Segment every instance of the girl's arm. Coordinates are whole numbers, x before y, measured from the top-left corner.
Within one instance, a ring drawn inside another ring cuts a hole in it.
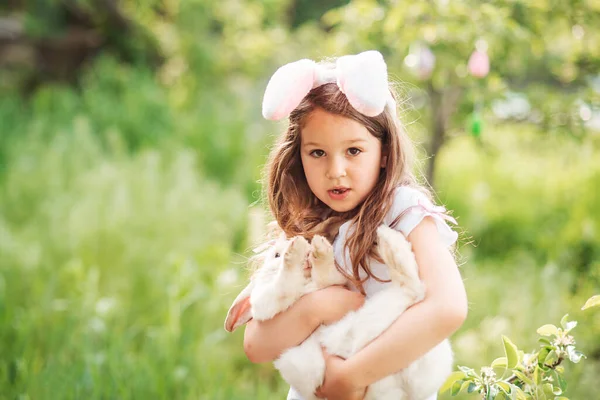
[[[324,389],[333,392],[361,389],[377,381],[406,367],[448,337],[460,327],[466,318],[468,306],[464,285],[455,261],[449,250],[441,241],[434,221],[431,217],[427,217],[409,234],[408,239],[412,244],[419,268],[421,278],[425,284],[427,292],[424,300],[408,309],[384,332],[367,346],[344,362],[338,362],[336,371],[326,378]]]
[[[340,319],[350,311],[359,309],[364,304],[364,297],[359,293],[353,292],[340,286],[333,286],[307,294],[300,299],[287,310],[278,314],[270,320],[262,321],[250,320],[246,326],[244,338],[244,350],[249,360],[255,363],[261,363],[275,360],[286,349],[299,345],[316,329],[322,324],[330,324]]]

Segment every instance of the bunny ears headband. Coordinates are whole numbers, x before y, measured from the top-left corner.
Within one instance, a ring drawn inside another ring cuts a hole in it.
[[[364,115],[371,117],[381,114],[387,105],[395,116],[396,104],[388,88],[387,67],[382,55],[377,51],[372,50],[353,55],[347,55],[338,58],[334,69],[327,68],[309,59],[304,59],[284,65],[277,70],[271,78],[268,84],[263,98],[262,111],[264,118],[271,120],[279,120],[289,115],[300,103],[305,96],[314,88],[329,83],[336,82],[341,92],[345,94],[351,106]]]

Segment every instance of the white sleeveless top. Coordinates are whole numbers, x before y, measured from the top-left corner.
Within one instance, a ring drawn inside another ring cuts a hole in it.
[[[402,185],[395,190],[393,203],[383,222],[388,227],[400,214],[404,213],[403,217],[397,223],[394,228],[402,233],[407,237],[418,224],[427,216],[433,217],[442,241],[449,247],[456,242],[458,234],[449,227],[448,221],[456,224],[455,220],[445,214],[445,208],[433,205],[426,195],[417,189]],[[354,228],[352,221],[348,221],[340,226],[339,232],[333,244],[335,258],[338,264],[352,275],[352,269],[348,248],[344,257],[343,253],[345,241],[349,234],[353,232]],[[370,277],[363,285],[367,298],[384,288],[391,282],[380,282]],[[369,264],[372,273],[378,278],[384,280],[390,280],[387,266],[372,259]],[[362,280],[367,277],[366,273],[360,269],[359,275]]]
[[[400,214],[405,213],[395,226],[395,229],[401,232],[407,237],[416,226],[427,216],[433,217],[442,241],[448,246],[454,245],[459,235],[451,229],[447,222],[457,223],[453,218],[445,214],[445,208],[433,204],[424,193],[413,187],[402,186],[395,189],[393,204],[384,219],[384,224],[389,226]],[[335,258],[338,264],[350,274],[352,274],[349,252],[346,248],[345,258],[343,253],[345,240],[354,228],[352,221],[348,221],[339,227],[339,232],[333,244]],[[369,278],[363,285],[367,298],[384,288],[392,282],[382,282]],[[371,272],[378,278],[382,280],[389,280],[387,265],[371,260],[370,265]],[[303,400],[301,396],[291,387],[286,400]],[[366,273],[361,270],[359,276],[365,279]],[[436,400],[437,395],[433,394],[428,400]],[[351,290],[359,291],[355,287]]]

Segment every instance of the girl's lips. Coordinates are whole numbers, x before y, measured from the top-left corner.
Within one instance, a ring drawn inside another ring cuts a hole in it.
[[[349,194],[350,193],[350,189],[345,188],[347,189],[332,190],[328,190],[329,197],[333,200],[342,200],[346,198]]]

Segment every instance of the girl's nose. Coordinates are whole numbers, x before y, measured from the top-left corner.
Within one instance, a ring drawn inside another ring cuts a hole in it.
[[[346,176],[346,168],[344,160],[339,158],[332,158],[327,170],[326,175],[327,179],[337,179]]]

